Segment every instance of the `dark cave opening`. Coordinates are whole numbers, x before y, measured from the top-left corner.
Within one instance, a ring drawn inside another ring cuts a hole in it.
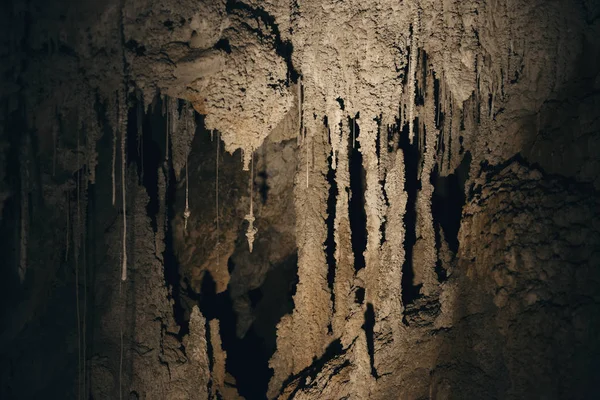
[[[269,381],[274,373],[269,367],[268,363],[276,348],[276,326],[282,316],[291,313],[293,309],[292,297],[295,291],[297,280],[297,255],[293,254],[279,265],[275,265],[269,270],[261,287],[252,290],[252,296],[256,302],[256,318],[244,336],[240,338],[236,335],[237,317],[229,289],[221,293],[216,293],[216,285],[210,273],[206,272],[203,279],[200,295],[189,290],[187,296],[198,303],[203,314],[208,321],[215,318],[219,320],[222,345],[227,354],[226,371],[236,379],[237,388],[240,395],[248,399],[265,399]],[[287,286],[281,283],[287,281]],[[236,268],[233,264],[232,270]]]
[[[466,201],[465,188],[465,183],[468,177],[471,160],[471,156],[470,152],[466,152],[461,162],[454,172],[446,176],[439,176],[439,172],[436,165],[431,176],[431,182],[434,186],[434,190],[432,198],[432,214],[435,228],[440,225],[443,231],[445,239],[451,251],[456,254],[459,247],[458,232],[459,232],[462,215],[462,209]],[[436,228],[436,242],[439,248],[439,239]]]
[[[349,137],[348,145],[350,150],[349,164],[350,186],[349,213],[349,217],[351,232],[351,242],[354,258],[354,266],[356,271],[365,268],[365,263],[364,252],[366,249],[367,239],[366,216],[364,205],[365,205],[365,188],[366,172],[363,167],[359,141]],[[358,138],[360,134],[360,130],[355,118],[348,121],[354,133],[354,138]]]
[[[414,141],[411,145],[409,138],[409,125],[405,124],[400,134],[399,147],[403,152],[405,161],[405,190],[407,194],[407,200],[406,211],[404,216],[405,234],[404,246],[405,254],[405,259],[402,268],[402,279],[401,283],[402,291],[402,301],[405,306],[412,303],[419,297],[421,285],[414,285],[413,254],[413,249],[416,242],[416,220],[417,216],[416,207],[416,199],[418,191],[421,187],[421,183],[418,178],[419,163],[421,162],[421,156],[418,147],[419,137],[418,124],[415,123]]]
[[[227,270],[232,277],[225,291],[218,294],[215,279],[209,271],[204,271],[199,292],[195,292],[191,283],[177,264],[175,256],[172,232],[168,231],[165,258],[165,275],[167,283],[172,286],[175,305],[176,322],[180,327],[180,339],[189,332],[189,317],[192,306],[197,305],[206,319],[208,332],[210,319],[219,320],[219,331],[223,350],[227,353],[226,372],[235,378],[238,392],[247,399],[265,399],[269,381],[273,373],[268,364],[269,360],[276,349],[276,327],[282,316],[291,313],[294,307],[293,300],[297,282],[297,256],[296,252],[276,264],[271,264],[259,287],[249,287],[247,291],[242,293],[232,287],[234,275],[241,273],[254,263],[263,262],[271,242],[268,233],[259,231],[253,253],[249,253],[245,233],[245,223],[239,226],[233,254],[227,261]],[[204,130],[202,117],[197,117],[197,124],[200,129],[193,140],[190,161],[195,172],[190,177],[196,186],[190,189],[192,195],[197,189],[214,191],[216,144]],[[240,169],[237,156],[228,155],[221,145],[219,163],[222,180],[234,182],[239,179]],[[238,338],[239,313],[236,309],[236,295],[246,297],[252,311],[253,321],[243,336]],[[221,186],[220,195],[224,205],[229,200],[236,201],[247,192],[229,186]],[[267,169],[258,173],[258,180],[263,182],[255,189],[261,194],[261,188],[267,189]],[[157,158],[152,162],[157,172],[162,165],[163,148],[157,148]],[[174,176],[170,177],[169,196],[174,196]],[[164,132],[159,137],[158,143],[164,143]],[[225,216],[230,212],[222,208],[220,215]],[[176,199],[169,197],[169,205],[174,204]],[[145,160],[146,168],[150,166],[150,160]],[[214,212],[205,218],[213,218]],[[209,347],[209,354],[215,351]]]

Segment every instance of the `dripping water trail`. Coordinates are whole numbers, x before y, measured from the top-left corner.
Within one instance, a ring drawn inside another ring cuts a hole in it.
[[[354,266],[356,271],[365,268],[365,263],[364,252],[366,249],[367,239],[366,224],[365,201],[365,187],[366,173],[363,167],[362,159],[362,155],[360,151],[360,142],[356,141],[355,147],[351,147],[349,162],[350,184],[349,216],[351,231],[351,243],[355,262]],[[356,124],[356,120],[353,119],[349,122],[354,125],[355,134],[358,139],[360,133],[360,129]],[[348,146],[352,146],[351,142]]]

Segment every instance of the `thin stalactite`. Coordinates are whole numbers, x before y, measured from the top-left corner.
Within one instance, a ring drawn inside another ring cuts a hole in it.
[[[215,201],[216,205],[215,209],[216,217],[216,232],[217,240],[216,244],[217,260],[217,267],[221,266],[220,265],[220,235],[219,212],[219,167],[220,145],[220,139],[217,134],[216,159],[216,170],[215,193]]]
[[[254,226],[255,217],[253,211],[253,196],[254,174],[254,163],[253,156],[251,156],[251,160],[250,162],[251,166],[250,179],[250,209],[249,214],[245,215],[245,220],[248,221],[248,226],[246,234],[247,239],[250,253],[252,254],[255,237],[258,231]]]
[[[122,239],[122,263],[121,280],[126,282],[127,278],[127,218],[126,195],[126,136],[127,134],[126,129],[127,123],[126,118],[127,108],[125,102],[125,96],[123,95],[120,99],[122,103],[120,105],[119,123],[121,138],[121,181],[122,203],[123,228]]]

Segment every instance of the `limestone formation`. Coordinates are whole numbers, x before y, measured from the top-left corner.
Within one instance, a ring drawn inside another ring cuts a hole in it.
[[[161,399],[584,399],[597,397],[600,265],[600,7],[592,0],[466,0],[346,1],[219,0],[5,1],[0,8],[0,73],[0,252],[5,265],[0,281],[0,399],[62,398]]]

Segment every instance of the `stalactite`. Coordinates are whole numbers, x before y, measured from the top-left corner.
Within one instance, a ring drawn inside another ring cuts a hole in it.
[[[494,108],[496,96],[496,90],[492,82],[491,98],[490,115],[489,113],[490,120],[493,120],[494,118]]]
[[[81,240],[83,251],[83,286],[84,290],[83,303],[83,319],[82,328],[83,336],[82,340],[83,352],[82,358],[83,362],[83,394],[85,398],[87,395],[87,349],[86,345],[87,337],[87,301],[88,297],[87,282],[87,271],[86,248],[86,237],[87,227],[86,222],[88,198],[87,197],[87,186],[83,193],[84,201],[84,207],[83,226],[81,232]]]
[[[384,206],[382,190],[379,177],[379,164],[376,147],[378,127],[376,122],[372,119],[366,118],[364,122],[359,126],[361,134],[358,139],[360,143],[361,152],[363,155],[363,167],[366,173],[365,208],[365,212],[367,219],[367,244],[365,252],[366,278],[366,296],[367,302],[373,302],[376,296],[375,285],[375,281],[378,275],[379,263],[379,251],[381,239],[381,226],[383,222],[384,214],[383,210]]]
[[[125,97],[124,93],[120,100],[119,125],[121,137],[121,180],[122,202],[123,227],[122,248],[122,267],[121,280],[126,282],[127,276],[127,218],[126,195],[126,147],[127,107],[125,101]]]
[[[165,176],[166,173],[165,169],[159,166],[157,173],[158,210],[157,213],[157,229],[155,235],[155,255],[158,260],[163,260],[163,254],[165,250],[165,238],[167,225],[166,224],[167,217],[166,215],[167,211],[166,202],[167,180]]]
[[[249,147],[248,148],[242,149],[243,171],[249,171],[251,162],[252,162],[252,157],[254,150],[253,148]]]
[[[302,98],[302,77],[300,76],[298,80],[297,88],[298,106],[298,125],[299,127],[297,141],[298,145],[301,145],[303,121],[302,120],[303,113]]]
[[[349,314],[354,301],[351,295],[351,291],[354,275],[354,259],[351,242],[351,230],[348,216],[350,179],[349,168],[348,139],[348,127],[343,123],[339,136],[341,144],[338,155],[338,167],[336,171],[335,179],[338,190],[336,201],[334,228],[335,256],[336,265],[334,285],[335,301],[334,307],[335,311],[333,323],[333,331],[336,336],[342,336],[345,330],[345,326],[346,318]]]
[[[247,239],[250,253],[252,253],[253,249],[253,245],[255,238],[256,233],[257,235],[257,230],[254,225],[255,218],[253,212],[253,195],[254,173],[254,163],[252,159],[250,162],[251,163],[250,184],[250,212],[244,217],[248,222],[248,226],[246,234]]]
[[[185,180],[185,186],[186,184],[185,191],[185,209],[183,214],[184,222],[184,229],[187,230],[188,219],[190,218],[191,214],[191,212],[189,206],[189,184],[188,163],[186,160],[185,171],[186,175]]]
[[[143,99],[143,94],[139,91],[137,91],[137,113],[136,117],[137,127],[137,133],[138,155],[140,162],[141,167],[140,170],[140,184],[143,184],[144,180],[144,153],[143,130],[143,120],[144,116]]]
[[[277,349],[269,362],[269,366],[274,369],[274,374],[269,384],[268,398],[276,398],[284,380],[292,374],[296,374],[311,364],[315,358],[320,358],[331,340],[328,327],[331,322],[333,306],[331,300],[331,294],[327,280],[328,266],[323,244],[327,237],[327,228],[324,218],[327,212],[327,201],[329,189],[326,178],[329,167],[327,160],[329,149],[326,130],[322,126],[315,126],[311,140],[315,142],[314,166],[310,172],[311,187],[308,191],[304,185],[304,170],[299,168],[296,174],[294,189],[294,206],[296,215],[301,216],[296,218],[296,237],[298,249],[298,282],[293,299],[295,305],[293,313],[283,316],[277,327]]]
[[[439,136],[439,132],[435,127],[433,109],[434,110],[432,85],[426,85],[425,104],[422,117],[423,123],[420,133],[424,140],[423,147],[423,158],[422,167],[419,174],[420,188],[417,193],[416,206],[417,215],[416,226],[416,241],[413,252],[413,264],[416,283],[423,283],[421,293],[428,296],[435,292],[437,285],[437,279],[435,273],[435,267],[437,258],[431,201],[434,189],[431,181],[431,177],[437,153],[436,146]]]
[[[217,242],[216,246],[217,256],[217,269],[221,264],[221,233],[219,223],[219,158],[221,151],[221,138],[217,135],[217,153],[215,159],[216,166],[215,193],[215,216],[217,228]],[[252,195],[250,195],[250,201],[252,202]],[[252,248],[251,246],[248,247]],[[252,250],[249,251],[252,252]]]
[[[355,130],[356,122],[355,118],[352,118],[352,148],[355,149],[356,147],[356,139]]]
[[[386,240],[382,247],[381,267],[377,277],[378,283],[378,294],[379,304],[376,321],[381,337],[388,339],[390,334],[394,341],[400,340],[403,308],[402,301],[402,267],[405,260],[404,242],[405,236],[404,217],[408,196],[405,190],[405,162],[403,152],[400,148],[393,156],[390,168],[385,181],[385,190],[389,202],[389,206],[386,213],[387,226],[394,229],[386,229]],[[381,354],[377,358],[388,358],[388,354]],[[380,374],[388,372],[378,368]],[[375,364],[381,364],[377,359]]]
[[[305,135],[304,144],[306,152],[306,188],[310,187],[309,186],[309,172],[310,160],[309,151],[310,143],[308,139],[308,134],[306,133]]]
[[[190,103],[186,101],[181,105],[181,113],[179,110],[179,100],[174,98],[169,101],[169,113],[170,135],[169,139],[170,143],[170,156],[172,159],[172,167],[175,174],[175,178],[179,181],[181,176],[191,149],[191,145],[196,131],[195,112]]]
[[[76,306],[77,319],[78,351],[78,361],[77,368],[78,374],[77,385],[78,399],[81,399],[82,393],[81,387],[82,377],[82,353],[81,342],[82,340],[81,325],[80,297],[79,292],[79,249],[81,229],[80,184],[81,180],[80,173],[80,133],[77,129],[77,147],[76,151],[77,155],[76,194],[76,223],[75,234],[73,235],[74,245],[75,271],[75,284]]]
[[[219,213],[219,168],[220,146],[220,139],[221,138],[217,137],[216,163],[216,169],[215,192],[215,200],[216,206],[215,210],[216,218],[216,230],[217,240],[216,244],[217,258],[217,267],[221,266],[220,265],[220,236]]]
[[[337,163],[336,159],[337,147],[338,147],[337,142],[338,134],[334,135],[335,137],[336,138],[332,137],[331,128],[332,127],[328,127],[328,136],[329,136],[332,147],[331,152],[331,167],[334,171],[336,169],[336,165]]]
[[[123,279],[119,283],[119,302],[123,308],[123,312],[121,314],[121,320],[119,323],[119,337],[120,343],[119,366],[119,373],[118,380],[119,388],[118,386],[119,394],[119,399],[122,400],[123,396],[123,370],[124,352],[123,323],[124,325],[123,317],[125,313],[126,309],[126,305],[123,300],[124,297],[123,292]]]
[[[451,99],[448,94],[447,86],[444,82],[444,96],[445,102],[443,127],[442,127],[444,134],[444,149],[443,158],[441,161],[442,167],[440,171],[443,174],[445,174],[449,171],[451,162],[451,144],[453,129],[452,130],[453,113],[453,109]]]
[[[378,134],[378,149],[377,149],[379,156],[378,164],[379,180],[382,181],[384,180],[385,172],[387,164],[387,130],[384,135],[384,126],[381,122],[378,127],[377,136]]]
[[[411,44],[409,66],[408,89],[408,97],[407,102],[408,106],[409,138],[411,144],[413,142],[414,134],[414,120],[415,116],[414,114],[415,92],[416,83],[415,79],[418,49],[417,50],[420,26],[420,9],[415,12],[412,28]]]
[[[163,115],[166,115],[166,121],[167,121],[166,125],[165,146],[165,165],[167,165],[169,161],[169,143],[172,132],[173,125],[172,116],[172,112],[170,112],[171,104],[170,98],[165,96],[163,103]]]
[[[117,133],[119,128],[117,118],[115,118],[110,122],[112,122],[113,130],[112,153],[112,168],[111,172],[112,184],[112,205],[115,206],[116,200],[116,178],[115,174],[116,166],[116,159],[117,137]],[[111,108],[112,108],[111,112],[118,113],[118,103],[116,100],[115,103]]]

